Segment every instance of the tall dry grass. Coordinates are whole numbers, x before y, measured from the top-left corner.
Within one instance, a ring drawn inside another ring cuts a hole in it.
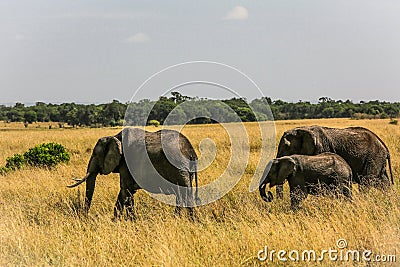
[[[334,119],[322,120],[280,121],[276,123],[277,139],[287,129],[298,126],[316,124],[335,127],[344,127],[354,125],[366,127],[378,134],[387,144],[391,153],[395,182],[394,190],[385,193],[374,189],[365,195],[360,195],[354,185],[354,202],[321,197],[309,197],[304,201],[302,209],[296,213],[290,212],[287,185],[284,200],[265,203],[259,198],[258,192],[248,193],[252,173],[257,163],[261,141],[257,136],[257,124],[246,124],[250,138],[250,161],[242,178],[232,191],[214,203],[198,208],[198,220],[192,221],[185,216],[176,217],[172,207],[156,201],[142,191],[135,196],[136,220],[111,222],[112,210],[119,188],[119,177],[115,174],[98,177],[93,203],[88,217],[82,216],[80,212],[83,197],[84,185],[74,189],[65,188],[72,177],[83,176],[92,148],[99,137],[116,134],[120,129],[65,129],[25,128],[15,125],[0,125],[0,164],[4,164],[7,156],[24,151],[38,143],[54,141],[65,145],[71,154],[71,162],[51,170],[28,168],[0,177],[0,265],[56,266],[136,266],[238,266],[279,265],[279,261],[260,262],[257,258],[257,252],[265,247],[276,250],[299,250],[312,249],[318,252],[324,249],[335,248],[338,238],[345,238],[348,243],[348,249],[370,250],[381,254],[399,254],[400,242],[399,180],[400,166],[400,127],[395,125],[389,125],[388,120],[359,120]],[[228,163],[230,150],[228,137],[221,127],[192,125],[183,130],[197,150],[202,139],[208,137],[216,143],[218,150],[216,161],[208,168],[199,173],[200,184],[208,183],[223,173]],[[367,262],[331,262],[327,258],[320,266],[344,265],[349,266],[365,266]],[[307,263],[287,261],[288,265],[301,266]],[[373,266],[380,266],[380,263],[368,263]]]

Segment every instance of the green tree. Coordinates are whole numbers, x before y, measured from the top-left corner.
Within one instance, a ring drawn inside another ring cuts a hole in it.
[[[150,113],[150,118],[158,120],[161,124],[163,124],[165,120],[165,119],[171,111],[175,108],[177,104],[171,99],[166,97],[160,97],[153,107]]]
[[[25,122],[30,123],[30,124],[37,121],[37,115],[35,111],[31,110],[30,110],[26,112],[25,112],[24,116]]]
[[[103,120],[102,121],[104,126],[113,126],[122,125],[126,108],[126,105],[125,105],[121,103],[117,100],[113,100],[112,102],[104,105],[101,114]]]
[[[6,113],[7,120],[13,122],[22,122],[24,118],[23,116],[23,112],[18,109],[14,109],[16,108],[12,109]]]

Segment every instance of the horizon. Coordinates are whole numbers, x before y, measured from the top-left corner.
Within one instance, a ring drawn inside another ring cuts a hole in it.
[[[80,105],[99,105],[111,103],[115,100],[123,104],[129,104],[131,101],[122,101],[118,99],[113,99],[103,102],[96,102],[98,103],[90,102],[81,102],[77,101],[65,102],[47,102],[43,101],[27,102],[26,103],[15,101],[17,102],[1,103],[0,101],[0,106],[13,107],[17,104],[20,103],[27,107],[34,106],[38,103],[44,103],[47,105],[57,105],[73,103]],[[350,99],[337,99],[329,98],[332,100],[337,102],[340,101],[344,102],[349,101],[354,104],[359,104],[372,102],[377,101],[382,103],[384,102],[393,103],[400,103],[400,101],[389,101],[377,99],[365,100],[354,101]],[[319,97],[318,99],[314,101],[304,100],[300,99],[296,101],[289,101],[282,99],[275,99],[271,98],[272,101],[282,101],[286,103],[294,103],[294,104],[303,102],[304,103],[316,104],[320,103],[319,99],[323,97]],[[228,100],[228,98],[224,99],[225,98],[218,99],[204,98],[210,100]],[[247,103],[251,103],[255,98],[250,100],[249,99],[245,99]],[[150,101],[158,101],[158,99],[150,99]],[[197,96],[192,97],[196,98]]]

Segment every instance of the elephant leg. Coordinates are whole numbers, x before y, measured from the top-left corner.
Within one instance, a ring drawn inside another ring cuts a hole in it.
[[[358,187],[360,192],[363,194],[367,193],[370,190],[371,186],[371,181],[369,181],[367,176],[363,176],[359,175],[358,178],[359,176],[359,183]]]
[[[126,209],[126,218],[132,220],[134,220],[135,216],[134,211],[134,195],[136,192],[136,190],[132,190],[132,191],[127,190],[127,193],[124,201],[124,205]]]
[[[297,186],[295,187],[291,187],[290,189],[290,193],[291,207],[292,211],[296,211],[299,209],[299,205],[302,200],[306,197],[306,193],[299,187],[301,186]]]
[[[124,206],[126,209],[126,214],[127,218],[132,219],[134,218],[134,214],[133,210],[134,204],[134,199],[133,194],[137,191],[133,190],[132,189],[132,194],[129,190],[125,189],[121,189],[118,195],[117,201],[116,201],[114,209],[114,219],[119,219],[121,216],[123,212]]]
[[[183,197],[184,202],[184,206],[187,207],[189,217],[192,219],[193,219],[194,213],[194,203],[193,192],[192,187],[187,187],[182,189],[183,193],[184,192],[182,197]]]
[[[277,199],[283,199],[283,185],[277,185],[276,188],[276,195]]]
[[[345,197],[349,199],[352,199],[352,192],[351,183],[350,185],[346,186],[348,185],[344,185],[342,189],[342,192]]]
[[[182,200],[182,196],[181,191],[178,186],[178,188],[176,192],[175,191],[176,199],[175,214],[179,216],[181,215]]]
[[[377,165],[375,161],[369,161],[368,164],[365,164],[364,175],[365,173],[364,179],[364,183],[368,183],[369,188],[370,187],[374,187],[382,190],[386,190],[390,188],[391,183],[386,170],[386,164],[382,166],[383,165]]]
[[[174,211],[177,216],[180,216],[181,214],[181,207],[180,206],[176,206]]]
[[[187,187],[180,186],[177,190],[176,197],[176,201],[175,214],[179,216],[181,215],[181,213],[182,207],[186,207],[188,211],[189,218],[193,218],[194,214],[195,214],[194,209],[194,201],[192,191],[192,189]]]
[[[378,182],[377,187],[385,191],[390,189],[392,185],[388,175],[386,169],[383,169],[383,171],[381,173],[380,179],[376,182]]]
[[[122,191],[122,189],[121,189],[118,195],[117,200],[114,207],[114,219],[119,219],[122,213],[124,206],[124,201]]]

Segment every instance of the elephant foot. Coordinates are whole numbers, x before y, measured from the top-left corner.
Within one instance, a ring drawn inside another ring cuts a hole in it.
[[[199,221],[198,213],[197,213],[196,209],[192,208],[188,208],[188,216],[190,217],[188,217],[191,222]]]
[[[176,216],[180,217],[181,215],[181,210],[182,208],[178,206],[176,206],[174,212]]]
[[[200,198],[198,197],[196,197],[195,200],[196,206],[200,206],[202,203]]]
[[[118,221],[120,221],[120,218],[114,216],[114,217],[111,218],[111,222],[116,223]]]
[[[125,220],[134,221],[136,220],[136,217],[134,212],[130,212],[126,214],[125,219]]]

